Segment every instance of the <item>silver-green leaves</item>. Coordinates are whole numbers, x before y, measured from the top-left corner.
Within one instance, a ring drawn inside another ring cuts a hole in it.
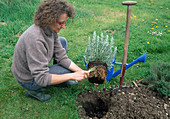
[[[88,43],[88,47],[86,48],[84,57],[87,62],[94,61],[100,61],[105,63],[109,66],[107,67],[110,68],[112,67],[112,63],[111,62],[114,58],[117,51],[117,47],[114,47],[114,41],[113,36],[109,41],[109,37],[108,35],[104,36],[102,32],[100,36],[98,36],[96,35],[96,31],[94,31],[92,40],[89,36]]]

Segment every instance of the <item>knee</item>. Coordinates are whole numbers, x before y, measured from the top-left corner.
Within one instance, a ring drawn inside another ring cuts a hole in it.
[[[67,40],[63,37],[59,37],[59,39],[63,47],[63,48],[67,49]]]
[[[56,65],[49,66],[49,73],[52,74],[61,74],[72,73],[72,71],[66,68],[65,68],[62,66],[58,64],[54,64]]]

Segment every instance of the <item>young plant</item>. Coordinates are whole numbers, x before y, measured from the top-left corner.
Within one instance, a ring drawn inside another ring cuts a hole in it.
[[[93,33],[93,37],[92,40],[89,36],[88,43],[88,47],[86,48],[84,57],[86,62],[88,63],[88,67],[90,72],[89,77],[89,82],[94,83],[103,84],[105,82],[107,74],[107,69],[109,69],[113,67],[112,60],[114,59],[117,49],[117,47],[112,46],[114,45],[113,36],[110,41],[109,38],[109,37],[107,34],[105,38],[102,32],[100,37],[96,35],[96,32]]]
[[[88,43],[88,47],[86,48],[84,57],[86,61],[86,62],[97,61],[106,63],[108,67],[108,69],[112,68],[113,65],[111,61],[114,59],[117,49],[117,47],[114,47],[114,40],[112,36],[111,40],[109,40],[109,36],[107,34],[105,38],[102,32],[100,36],[100,37],[96,35],[96,31],[94,31],[92,40],[89,36]]]

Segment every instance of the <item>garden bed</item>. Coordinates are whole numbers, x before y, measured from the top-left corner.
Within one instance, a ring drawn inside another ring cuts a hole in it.
[[[139,84],[135,86],[129,86],[126,88],[121,89],[123,90],[116,90],[112,88],[108,90],[105,89],[101,91],[94,91],[90,90],[79,94],[77,100],[77,105],[80,107],[79,112],[81,118],[86,119],[138,119],[166,119],[170,118],[170,102],[169,104],[170,99],[169,97],[161,96],[156,92],[153,91],[149,89],[144,85]]]

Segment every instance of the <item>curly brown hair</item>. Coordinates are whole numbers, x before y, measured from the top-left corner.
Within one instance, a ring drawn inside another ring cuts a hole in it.
[[[59,17],[61,15],[65,13],[67,14],[69,18],[73,18],[74,17],[74,13],[75,9],[74,9],[73,5],[69,4],[64,0],[45,0],[44,2],[40,3],[40,4],[37,11],[36,12],[34,16],[34,24],[38,25],[39,26],[46,27],[50,25],[56,21]]]

